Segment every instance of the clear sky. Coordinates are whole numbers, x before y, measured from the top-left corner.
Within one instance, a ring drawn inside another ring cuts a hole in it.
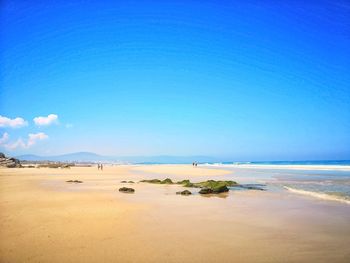
[[[350,1],[324,0],[306,1],[175,1],[43,1],[3,0],[1,4],[0,117],[0,150],[12,155],[28,153],[47,155],[81,151],[90,151],[107,155],[206,155],[235,160],[273,160],[350,159]]]

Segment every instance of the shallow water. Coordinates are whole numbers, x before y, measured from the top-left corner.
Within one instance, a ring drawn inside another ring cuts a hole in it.
[[[259,168],[243,168],[221,165],[220,168],[231,171],[229,175],[224,176],[226,179],[235,180],[241,183],[250,183],[255,184],[259,183],[266,184],[268,190],[275,191],[290,191],[294,193],[312,196],[315,198],[344,202],[350,204],[350,171],[328,170],[312,170],[308,169],[304,170],[285,168],[281,165],[281,168],[277,169],[272,169],[263,167]]]

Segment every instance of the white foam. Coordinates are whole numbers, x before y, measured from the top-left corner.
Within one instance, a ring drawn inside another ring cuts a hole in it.
[[[299,194],[306,195],[314,197],[325,200],[336,201],[337,201],[349,204],[350,206],[350,200],[345,199],[338,196],[328,194],[324,193],[315,192],[303,190],[293,188],[285,186],[284,187],[284,188],[291,192]]]
[[[212,164],[212,166],[230,167],[235,168],[257,169],[269,169],[290,170],[305,170],[336,171],[350,171],[350,166],[348,165],[297,165],[293,164],[289,165],[273,164]]]

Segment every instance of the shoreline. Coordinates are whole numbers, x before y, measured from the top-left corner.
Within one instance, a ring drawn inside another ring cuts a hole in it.
[[[310,191],[298,189],[292,188],[294,187],[283,186],[283,188],[293,193],[295,193],[301,195],[313,197],[316,199],[339,202],[344,203],[350,205],[350,200],[342,198],[338,196],[325,193],[316,192],[314,191]]]
[[[206,166],[210,167],[231,168],[257,169],[270,169],[291,170],[310,170],[331,171],[350,171],[350,165],[311,165],[313,164],[307,165],[302,165],[298,164],[294,165],[288,164],[238,164],[203,164],[205,165],[200,165],[201,167]]]

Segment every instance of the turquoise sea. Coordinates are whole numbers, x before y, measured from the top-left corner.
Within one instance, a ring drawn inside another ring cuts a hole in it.
[[[313,198],[345,203],[350,204],[350,161],[291,161],[269,162],[239,162],[211,163],[203,164],[209,167],[220,167],[226,169],[232,170],[232,175],[227,176],[231,178],[237,178],[238,181],[242,181],[246,183],[261,183],[266,184],[267,189],[277,189],[283,191],[287,191],[302,195],[309,196]]]

